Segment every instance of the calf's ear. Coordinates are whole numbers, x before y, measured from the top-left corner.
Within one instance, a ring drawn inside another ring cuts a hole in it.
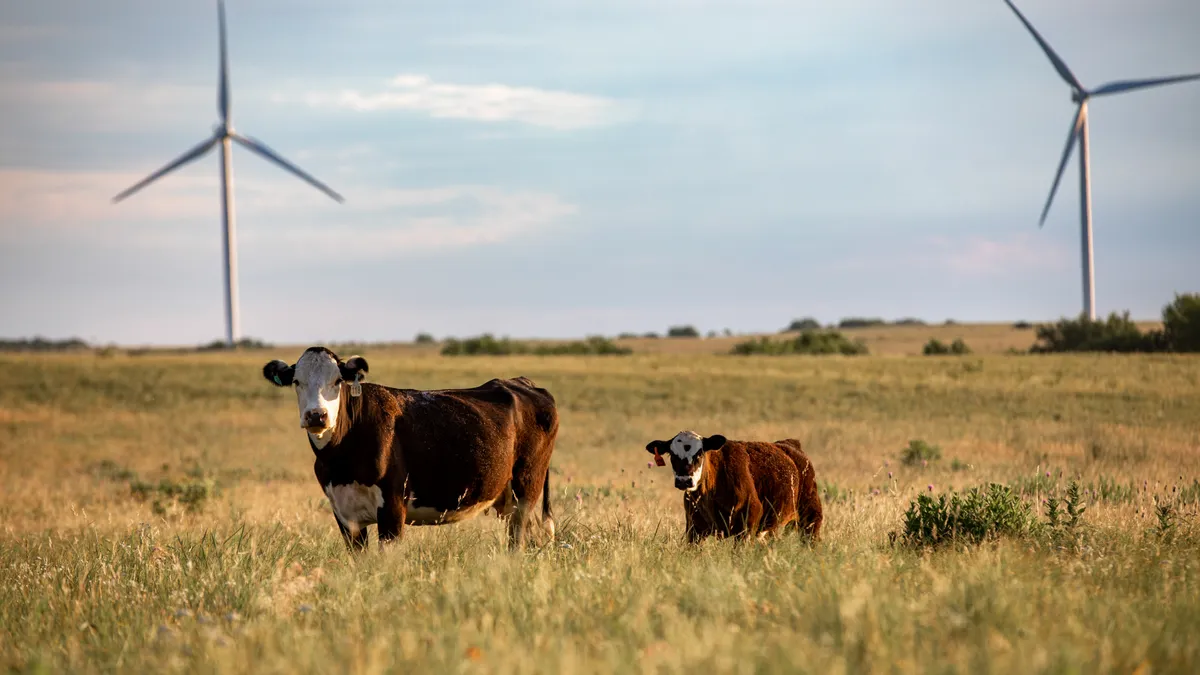
[[[652,454],[666,454],[669,450],[669,442],[662,440],[654,440],[646,445],[646,451]]]
[[[355,355],[346,360],[344,363],[339,364],[342,378],[348,381],[354,381],[359,374],[365,376],[369,370],[368,363],[363,357]]]
[[[278,360],[274,360],[267,363],[263,368],[263,372],[264,378],[276,385],[282,387],[289,386],[293,383],[294,368],[282,361]]]
[[[705,451],[717,450],[724,446],[728,439],[721,435],[714,435],[703,438],[702,446]]]

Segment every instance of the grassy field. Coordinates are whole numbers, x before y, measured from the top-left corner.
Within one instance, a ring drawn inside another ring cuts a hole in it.
[[[17,672],[613,672],[1196,672],[1200,667],[1200,488],[1200,358],[1180,356],[1037,356],[905,357],[930,337],[955,338],[954,326],[874,334],[871,357],[739,357],[705,354],[717,341],[661,341],[630,357],[544,357],[440,358],[429,347],[367,350],[374,382],[426,388],[474,385],[495,376],[527,375],[556,394],[562,425],[550,479],[560,536],[552,545],[508,554],[500,522],[489,518],[438,528],[408,528],[401,545],[355,558],[346,553],[311,470],[311,454],[297,424],[294,396],[263,381],[258,371],[269,358],[296,359],[300,348],[226,354],[0,355],[0,667]],[[767,546],[716,541],[684,546],[680,498],[666,469],[649,468],[644,444],[684,428],[742,439],[803,439],[825,489],[826,531],[815,549],[789,538]],[[888,544],[914,494],[997,481],[1026,489],[1033,504],[1073,478],[1081,479],[1088,503],[1083,526],[1070,540],[1033,538],[920,551]],[[899,452],[914,438],[938,445],[943,456],[925,466],[902,464]],[[1158,528],[1155,499],[1177,506],[1175,526]],[[1033,332],[996,327],[993,353],[1015,332],[1027,348]],[[680,353],[643,353],[673,342]]]

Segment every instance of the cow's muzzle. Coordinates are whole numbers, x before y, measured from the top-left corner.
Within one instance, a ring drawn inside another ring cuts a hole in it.
[[[695,487],[694,481],[691,476],[680,476],[676,475],[674,479],[675,488],[682,490],[689,490]]]
[[[327,411],[318,409],[306,411],[301,417],[301,426],[314,433],[322,431],[329,427],[329,416]]]

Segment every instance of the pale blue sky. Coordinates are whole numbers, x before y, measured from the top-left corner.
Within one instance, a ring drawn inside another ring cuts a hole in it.
[[[1002,0],[801,2],[712,0],[404,3],[228,0],[234,122],[346,195],[342,206],[257,158],[235,148],[243,333],[275,342],[409,339],[418,329],[442,335],[580,336],[692,323],[703,330],[772,331],[805,314],[830,322],[847,315],[972,320],[1048,319],[1079,312],[1078,171],[1073,160],[1044,230],[1036,225],[1073,112],[1067,88]],[[196,344],[223,335],[217,153],[207,157],[116,206],[110,197],[203,139],[216,121],[216,16],[211,0],[25,0],[0,7],[0,337],[42,335],[131,344]],[[1098,309],[1154,318],[1175,291],[1200,291],[1200,82],[1095,100],[1091,111]],[[1192,0],[1071,2],[1024,0],[1020,6],[1085,83],[1200,71],[1200,5]]]

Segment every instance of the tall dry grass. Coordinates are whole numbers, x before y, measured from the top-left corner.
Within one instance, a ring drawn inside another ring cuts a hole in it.
[[[345,552],[316,481],[291,394],[261,381],[261,364],[294,351],[232,354],[0,356],[0,665],[21,672],[405,672],[681,672],[1129,672],[1147,663],[1156,672],[1194,672],[1200,662],[1200,561],[1195,502],[1180,497],[1200,475],[1200,359],[1178,356],[791,357],[752,358],[690,354],[583,357],[442,358],[417,352],[370,351],[373,381],[424,388],[474,385],[491,377],[524,374],[552,390],[560,404],[561,430],[551,476],[560,536],[554,545],[507,554],[501,525],[489,518],[441,528],[408,528],[400,545],[353,559]],[[828,496],[825,538],[813,549],[789,538],[766,546],[714,542],[683,546],[680,499],[664,470],[647,467],[646,440],[669,437],[684,427],[736,438],[801,438]],[[1091,487],[1085,530],[1071,542],[1003,541],[924,553],[888,543],[914,493],[998,481],[1022,487],[1035,502],[1073,477]],[[942,459],[907,467],[899,457],[912,438],[940,446]],[[1158,533],[1154,499],[1179,505],[1175,528]],[[158,490],[159,486],[202,486],[196,505]],[[130,487],[151,486],[140,499]]]

